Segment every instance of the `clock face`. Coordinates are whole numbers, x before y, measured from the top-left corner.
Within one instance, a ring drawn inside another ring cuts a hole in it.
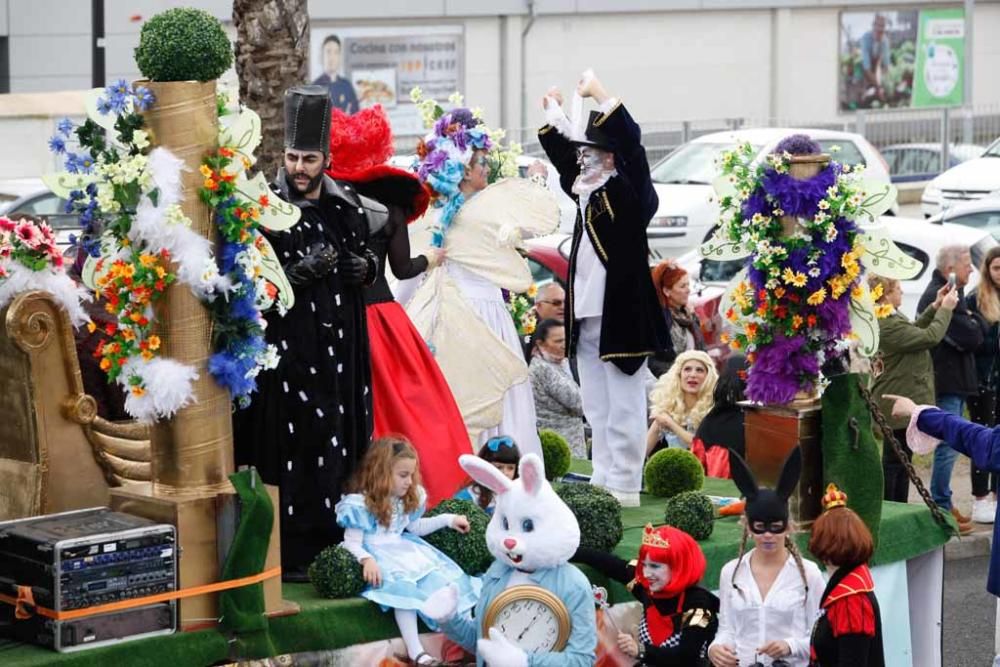
[[[492,625],[503,633],[505,637],[528,653],[547,652],[555,650],[560,631],[560,624],[558,615],[552,608],[542,601],[531,599],[523,599],[507,603],[500,608]]]

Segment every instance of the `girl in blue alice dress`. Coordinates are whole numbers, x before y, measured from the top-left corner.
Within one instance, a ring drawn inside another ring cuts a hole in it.
[[[345,529],[343,546],[362,563],[366,587],[360,595],[386,608],[392,608],[410,659],[417,664],[433,664],[437,661],[425,652],[418,636],[417,611],[430,594],[450,584],[455,584],[459,590],[459,614],[474,607],[481,588],[480,579],[467,576],[458,565],[420,537],[445,527],[465,533],[469,530],[468,519],[464,515],[444,514],[429,518],[421,518],[425,510],[426,493],[421,485],[417,453],[411,444],[402,437],[386,437],[373,441],[351,486],[358,492],[345,495],[336,506],[337,522]],[[436,627],[432,621],[424,616],[425,623],[430,627]]]
[[[493,464],[497,468],[509,479],[513,480],[518,477],[518,467],[521,454],[516,444],[510,436],[496,436],[489,439],[479,450],[478,457]],[[457,492],[454,497],[461,500],[469,500],[480,506],[488,516],[492,516],[495,508],[496,500],[492,491],[475,482],[473,482]]]

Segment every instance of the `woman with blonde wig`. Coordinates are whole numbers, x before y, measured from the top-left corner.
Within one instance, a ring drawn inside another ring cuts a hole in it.
[[[718,375],[713,361],[707,353],[696,350],[689,350],[678,355],[670,369],[658,379],[650,395],[650,412],[652,421],[647,434],[647,457],[662,447],[676,447],[689,448],[697,428],[714,405],[713,393],[718,379]]]

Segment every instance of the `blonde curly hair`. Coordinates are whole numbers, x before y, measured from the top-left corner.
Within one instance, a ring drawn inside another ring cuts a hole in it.
[[[708,354],[702,351],[690,350],[678,355],[670,369],[658,379],[650,394],[650,409],[653,417],[666,413],[679,424],[683,424],[689,418],[693,428],[697,428],[705,416],[712,408],[714,404],[713,396],[718,377],[714,362]],[[690,411],[686,410],[681,383],[681,370],[687,361],[697,361],[705,366],[707,370],[706,378],[698,393],[697,401]]]

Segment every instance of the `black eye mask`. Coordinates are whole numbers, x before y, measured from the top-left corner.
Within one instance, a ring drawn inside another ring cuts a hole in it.
[[[797,445],[790,453],[784,463],[775,489],[761,488],[744,460],[734,452],[730,452],[730,465],[734,481],[746,500],[745,514],[751,531],[757,534],[782,532],[787,528],[789,517],[788,500],[795,488],[801,474],[802,462],[801,450]]]

